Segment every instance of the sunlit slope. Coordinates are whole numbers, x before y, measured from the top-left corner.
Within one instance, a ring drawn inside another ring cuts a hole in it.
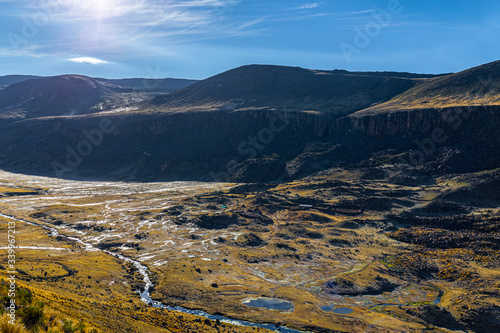
[[[357,113],[356,116],[381,113],[389,111],[430,108],[440,108],[462,106],[500,105],[500,61],[490,63],[469,69],[458,73],[430,79],[423,81],[414,87],[384,103],[368,108]]]

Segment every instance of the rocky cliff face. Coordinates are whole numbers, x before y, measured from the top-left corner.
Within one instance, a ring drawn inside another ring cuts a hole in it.
[[[416,169],[432,174],[473,172],[500,167],[500,106],[466,106],[438,109],[421,109],[389,112],[373,115],[355,116],[339,119],[336,123],[336,130],[346,135],[339,140],[347,147],[351,147],[359,152],[355,160],[359,163],[380,164],[407,164]]]
[[[363,133],[376,137],[394,135],[401,135],[430,132],[437,128],[448,128],[457,130],[464,125],[480,124],[487,125],[492,122],[498,122],[500,115],[500,106],[464,106],[462,107],[454,107],[439,109],[422,109],[398,111],[362,116],[353,116],[341,119],[337,123],[338,127],[352,126],[352,128]]]
[[[279,156],[275,164],[263,160],[264,165],[283,165],[284,161],[300,151],[305,143],[328,135],[329,126],[333,121],[323,117],[307,113],[284,113],[273,110],[249,110],[233,112],[224,111],[204,112],[190,112],[174,114],[135,114],[124,116],[116,114],[72,117],[57,117],[22,121],[7,125],[1,134],[0,149],[2,167],[13,171],[34,172],[66,177],[91,176],[114,178],[128,177],[132,174],[139,179],[189,179],[212,180],[222,172],[236,177],[238,170],[228,170],[228,164],[241,164],[249,160],[256,160]],[[250,165],[260,169],[258,161]],[[253,174],[247,165],[245,174]]]
[[[12,171],[38,173],[60,177],[156,180],[252,181],[250,180],[268,181],[289,176],[301,177],[330,167],[371,163],[380,163],[376,156],[403,155],[416,151],[425,157],[426,168],[431,172],[438,169],[453,172],[460,171],[468,164],[479,170],[484,167],[494,167],[500,163],[500,106],[416,110],[336,119],[330,115],[306,112],[281,112],[271,109],[233,111],[189,112],[170,114],[161,113],[113,114],[101,114],[71,117],[58,117],[27,120],[10,124],[2,129],[0,144],[0,167]],[[381,162],[401,163],[396,159],[387,158]],[[270,168],[263,178],[256,177]],[[442,169],[443,164],[452,167]]]

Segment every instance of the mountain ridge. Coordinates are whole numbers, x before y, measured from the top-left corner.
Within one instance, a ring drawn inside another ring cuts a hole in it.
[[[389,72],[350,72],[338,70],[328,71],[306,69],[298,67],[294,67],[267,65],[247,65],[230,70],[201,81],[172,93],[157,97],[149,103],[153,107],[164,109],[182,109],[195,108],[203,110],[226,109],[231,110],[253,108],[286,108],[297,111],[307,110],[344,115],[367,107],[375,103],[383,102],[407,90],[415,85],[419,79],[425,79],[429,76],[416,74]]]
[[[85,144],[93,147],[88,156],[80,149],[78,165],[63,177],[121,179],[131,176],[140,181],[163,180],[189,180],[245,182],[295,179],[336,167],[362,165],[383,165],[387,163],[398,165],[417,156],[421,157],[415,168],[431,173],[480,171],[487,168],[500,167],[500,132],[499,107],[495,105],[465,107],[457,105],[445,108],[402,109],[363,115],[363,105],[383,104],[381,99],[394,100],[411,90],[423,89],[434,82],[449,82],[456,74],[425,78],[396,79],[396,85],[392,85],[394,73],[351,74],[275,66],[246,66],[220,74],[177,91],[134,104],[132,109],[120,108],[84,114],[62,116],[57,114],[43,118],[22,118],[6,124],[0,134],[0,167],[10,170],[54,175],[53,162],[63,164]],[[257,93],[262,95],[262,103],[237,104],[238,98],[248,98]],[[473,69],[473,73],[487,77],[499,63]],[[429,142],[435,135],[435,129],[441,129],[446,140]],[[112,124],[112,130],[98,134],[102,121]],[[337,89],[336,104],[331,104],[330,89]],[[96,135],[98,144],[91,144],[88,132]],[[375,85],[378,93],[370,95],[366,92]],[[113,91],[107,85],[102,92]],[[324,82],[334,83],[324,88]],[[453,92],[454,87],[447,87],[447,91]],[[415,143],[425,142],[424,148]],[[353,91],[352,86],[364,88]]]
[[[14,82],[0,91],[0,118],[9,121],[35,117],[58,116],[93,113],[118,107],[122,107],[134,104],[140,101],[152,98],[159,93],[170,92],[196,82],[192,80],[176,79],[126,79],[120,80],[93,78],[82,75],[71,74],[48,77],[15,77],[3,82]]]
[[[24,75],[7,75],[3,76],[0,76],[0,86],[5,87],[15,83],[18,83],[32,79],[40,78],[40,76]]]

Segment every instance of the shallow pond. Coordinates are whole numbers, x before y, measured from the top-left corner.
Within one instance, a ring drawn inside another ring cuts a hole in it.
[[[334,305],[329,304],[329,305],[322,306],[320,309],[323,311],[328,312],[332,312],[334,310],[336,306]]]
[[[353,312],[353,309],[346,307],[336,307],[336,305],[329,304],[321,307],[321,310],[327,312],[332,312],[334,313],[343,315],[350,314]]]
[[[353,311],[353,309],[345,307],[339,307],[341,308],[336,308],[331,311],[337,314],[343,314],[341,315],[351,314]]]
[[[259,298],[255,299],[246,299],[241,302],[249,307],[264,308],[268,310],[273,310],[290,311],[294,309],[294,305],[291,302],[284,300],[273,298]]]

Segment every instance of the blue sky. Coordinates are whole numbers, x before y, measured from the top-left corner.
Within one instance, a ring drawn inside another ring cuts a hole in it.
[[[0,75],[17,74],[53,75],[72,73],[111,78],[134,77],[177,77],[201,79],[235,67],[247,64],[274,64],[320,69],[335,69],[434,73],[453,72],[500,59],[500,2],[492,0],[320,0],[316,1],[288,0],[61,0],[0,0]]]

